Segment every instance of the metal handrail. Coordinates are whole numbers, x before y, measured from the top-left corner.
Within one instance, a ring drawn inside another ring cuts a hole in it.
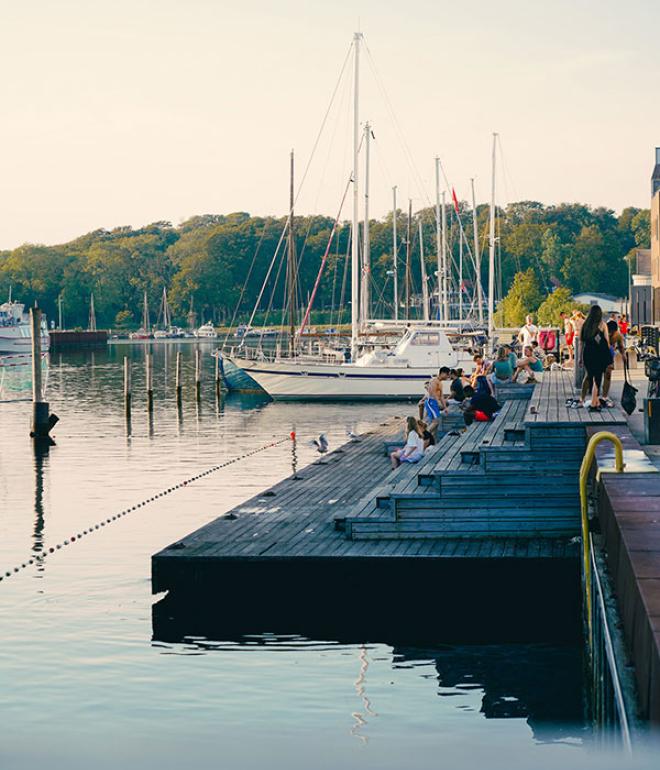
[[[632,753],[632,743],[630,726],[625,706],[625,701],[618,673],[617,663],[607,617],[603,590],[599,575],[591,536],[589,536],[590,563],[593,567],[593,575],[595,579],[598,604],[601,615],[604,645],[614,692],[614,699],[618,713],[623,745],[627,752]]]
[[[579,481],[580,488],[583,565],[585,581],[585,587],[590,649],[593,645],[592,610],[591,572],[591,562],[589,548],[589,530],[587,482],[598,444],[605,440],[613,442],[615,450],[615,472],[620,473],[624,471],[623,452],[623,446],[620,438],[610,431],[601,431],[592,436],[588,443],[580,468]]]

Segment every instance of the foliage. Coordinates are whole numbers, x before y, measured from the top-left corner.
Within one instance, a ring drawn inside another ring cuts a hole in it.
[[[561,320],[560,313],[563,312],[570,314],[573,310],[580,310],[585,313],[589,311],[589,306],[582,303],[575,302],[569,289],[565,287],[558,287],[553,292],[548,295],[538,308],[536,315],[540,324],[544,325],[561,326]]]
[[[507,295],[499,304],[496,315],[496,322],[497,326],[510,327],[521,326],[525,320],[525,316],[536,310],[542,302],[543,296],[541,292],[535,271],[531,267],[524,272],[517,273],[514,277],[513,283]]]
[[[136,229],[128,226],[95,230],[68,243],[54,246],[25,244],[11,251],[0,251],[0,297],[5,297],[11,285],[13,296],[28,305],[37,301],[51,318],[57,318],[57,300],[60,295],[66,326],[87,326],[90,293],[94,293],[98,327],[134,325],[140,322],[143,295],[146,290],[153,318],[165,285],[177,323],[184,325],[192,304],[199,320],[229,321],[240,299],[239,321],[245,321],[258,299],[258,317],[273,325],[283,318],[286,265],[286,238],[281,238],[286,218],[254,217],[244,211],[227,214],[205,214],[193,217],[174,228],[170,222],[158,222]],[[628,281],[627,258],[631,250],[649,245],[649,211],[628,207],[617,217],[612,210],[576,204],[545,205],[534,201],[520,201],[497,211],[497,282],[504,296],[498,312],[515,324],[540,304],[543,294],[560,285],[573,293],[585,291],[625,295]],[[294,229],[299,271],[296,311],[305,306],[328,243],[333,220],[323,216],[295,217]],[[392,313],[392,214],[370,222],[374,316],[386,317]],[[314,306],[336,324],[340,318],[330,310],[338,305],[343,284],[346,300],[350,299],[350,269],[344,285],[350,240],[350,225],[339,224]],[[416,214],[422,218],[424,249],[431,286],[435,284],[436,256],[435,212],[429,207]],[[474,285],[471,209],[461,202],[459,208],[468,244],[464,246],[464,280]],[[406,212],[397,211],[399,302],[405,297]],[[448,245],[455,283],[459,261],[459,230],[453,208],[448,207]],[[410,237],[411,295],[420,292],[419,238],[415,220]],[[477,207],[481,257],[487,251],[488,206]],[[482,283],[487,286],[487,259],[481,258]],[[260,298],[260,291],[267,275],[267,286]]]

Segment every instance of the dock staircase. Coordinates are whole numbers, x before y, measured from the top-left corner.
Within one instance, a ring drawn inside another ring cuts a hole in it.
[[[586,442],[586,427],[594,421],[618,423],[624,418],[619,410],[593,416],[582,409],[577,415],[566,407],[567,394],[573,391],[567,374],[558,372],[547,376],[533,391],[527,390],[529,397],[507,400],[494,422],[474,423],[461,433],[453,431],[427,450],[421,463],[402,466],[392,473],[386,484],[373,489],[343,517],[336,518],[336,525],[351,540],[383,539],[489,538],[538,538],[574,536],[580,532],[579,469]]]

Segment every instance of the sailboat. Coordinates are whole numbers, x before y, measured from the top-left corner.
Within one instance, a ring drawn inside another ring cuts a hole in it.
[[[166,287],[164,287],[163,292],[157,325],[159,328],[155,329],[153,335],[154,339],[174,339],[184,337],[184,331],[178,327],[172,325],[171,313],[169,307]]]
[[[150,339],[152,336],[150,328],[148,301],[147,293],[145,289],[143,299],[143,311],[142,326],[136,331],[131,333],[128,337],[132,340],[143,340]]]
[[[472,355],[467,351],[454,349],[443,327],[432,325],[428,320],[428,298],[426,298],[425,324],[410,326],[392,350],[375,350],[361,355],[359,351],[359,334],[370,314],[369,284],[368,181],[368,155],[370,127],[366,124],[364,137],[366,158],[364,234],[365,242],[360,263],[359,244],[359,154],[360,143],[359,104],[357,97],[359,90],[359,58],[362,34],[356,32],[353,39],[354,61],[353,154],[353,170],[352,174],[353,202],[351,260],[351,352],[340,360],[338,355],[330,356],[333,360],[296,356],[287,358],[276,355],[269,359],[261,350],[258,358],[248,358],[230,354],[226,358],[246,374],[275,400],[395,400],[416,398],[422,394],[424,385],[442,366],[472,368]],[[309,305],[297,336],[302,337],[309,314]]]

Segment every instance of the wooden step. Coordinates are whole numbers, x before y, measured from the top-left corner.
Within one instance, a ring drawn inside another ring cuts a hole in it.
[[[579,533],[580,525],[579,514],[570,515],[526,518],[522,517],[503,519],[486,519],[475,516],[467,516],[460,519],[453,518],[407,521],[353,522],[351,536],[352,540],[385,539],[434,539],[446,537],[496,538],[511,537],[519,538],[560,537],[573,537]]]

